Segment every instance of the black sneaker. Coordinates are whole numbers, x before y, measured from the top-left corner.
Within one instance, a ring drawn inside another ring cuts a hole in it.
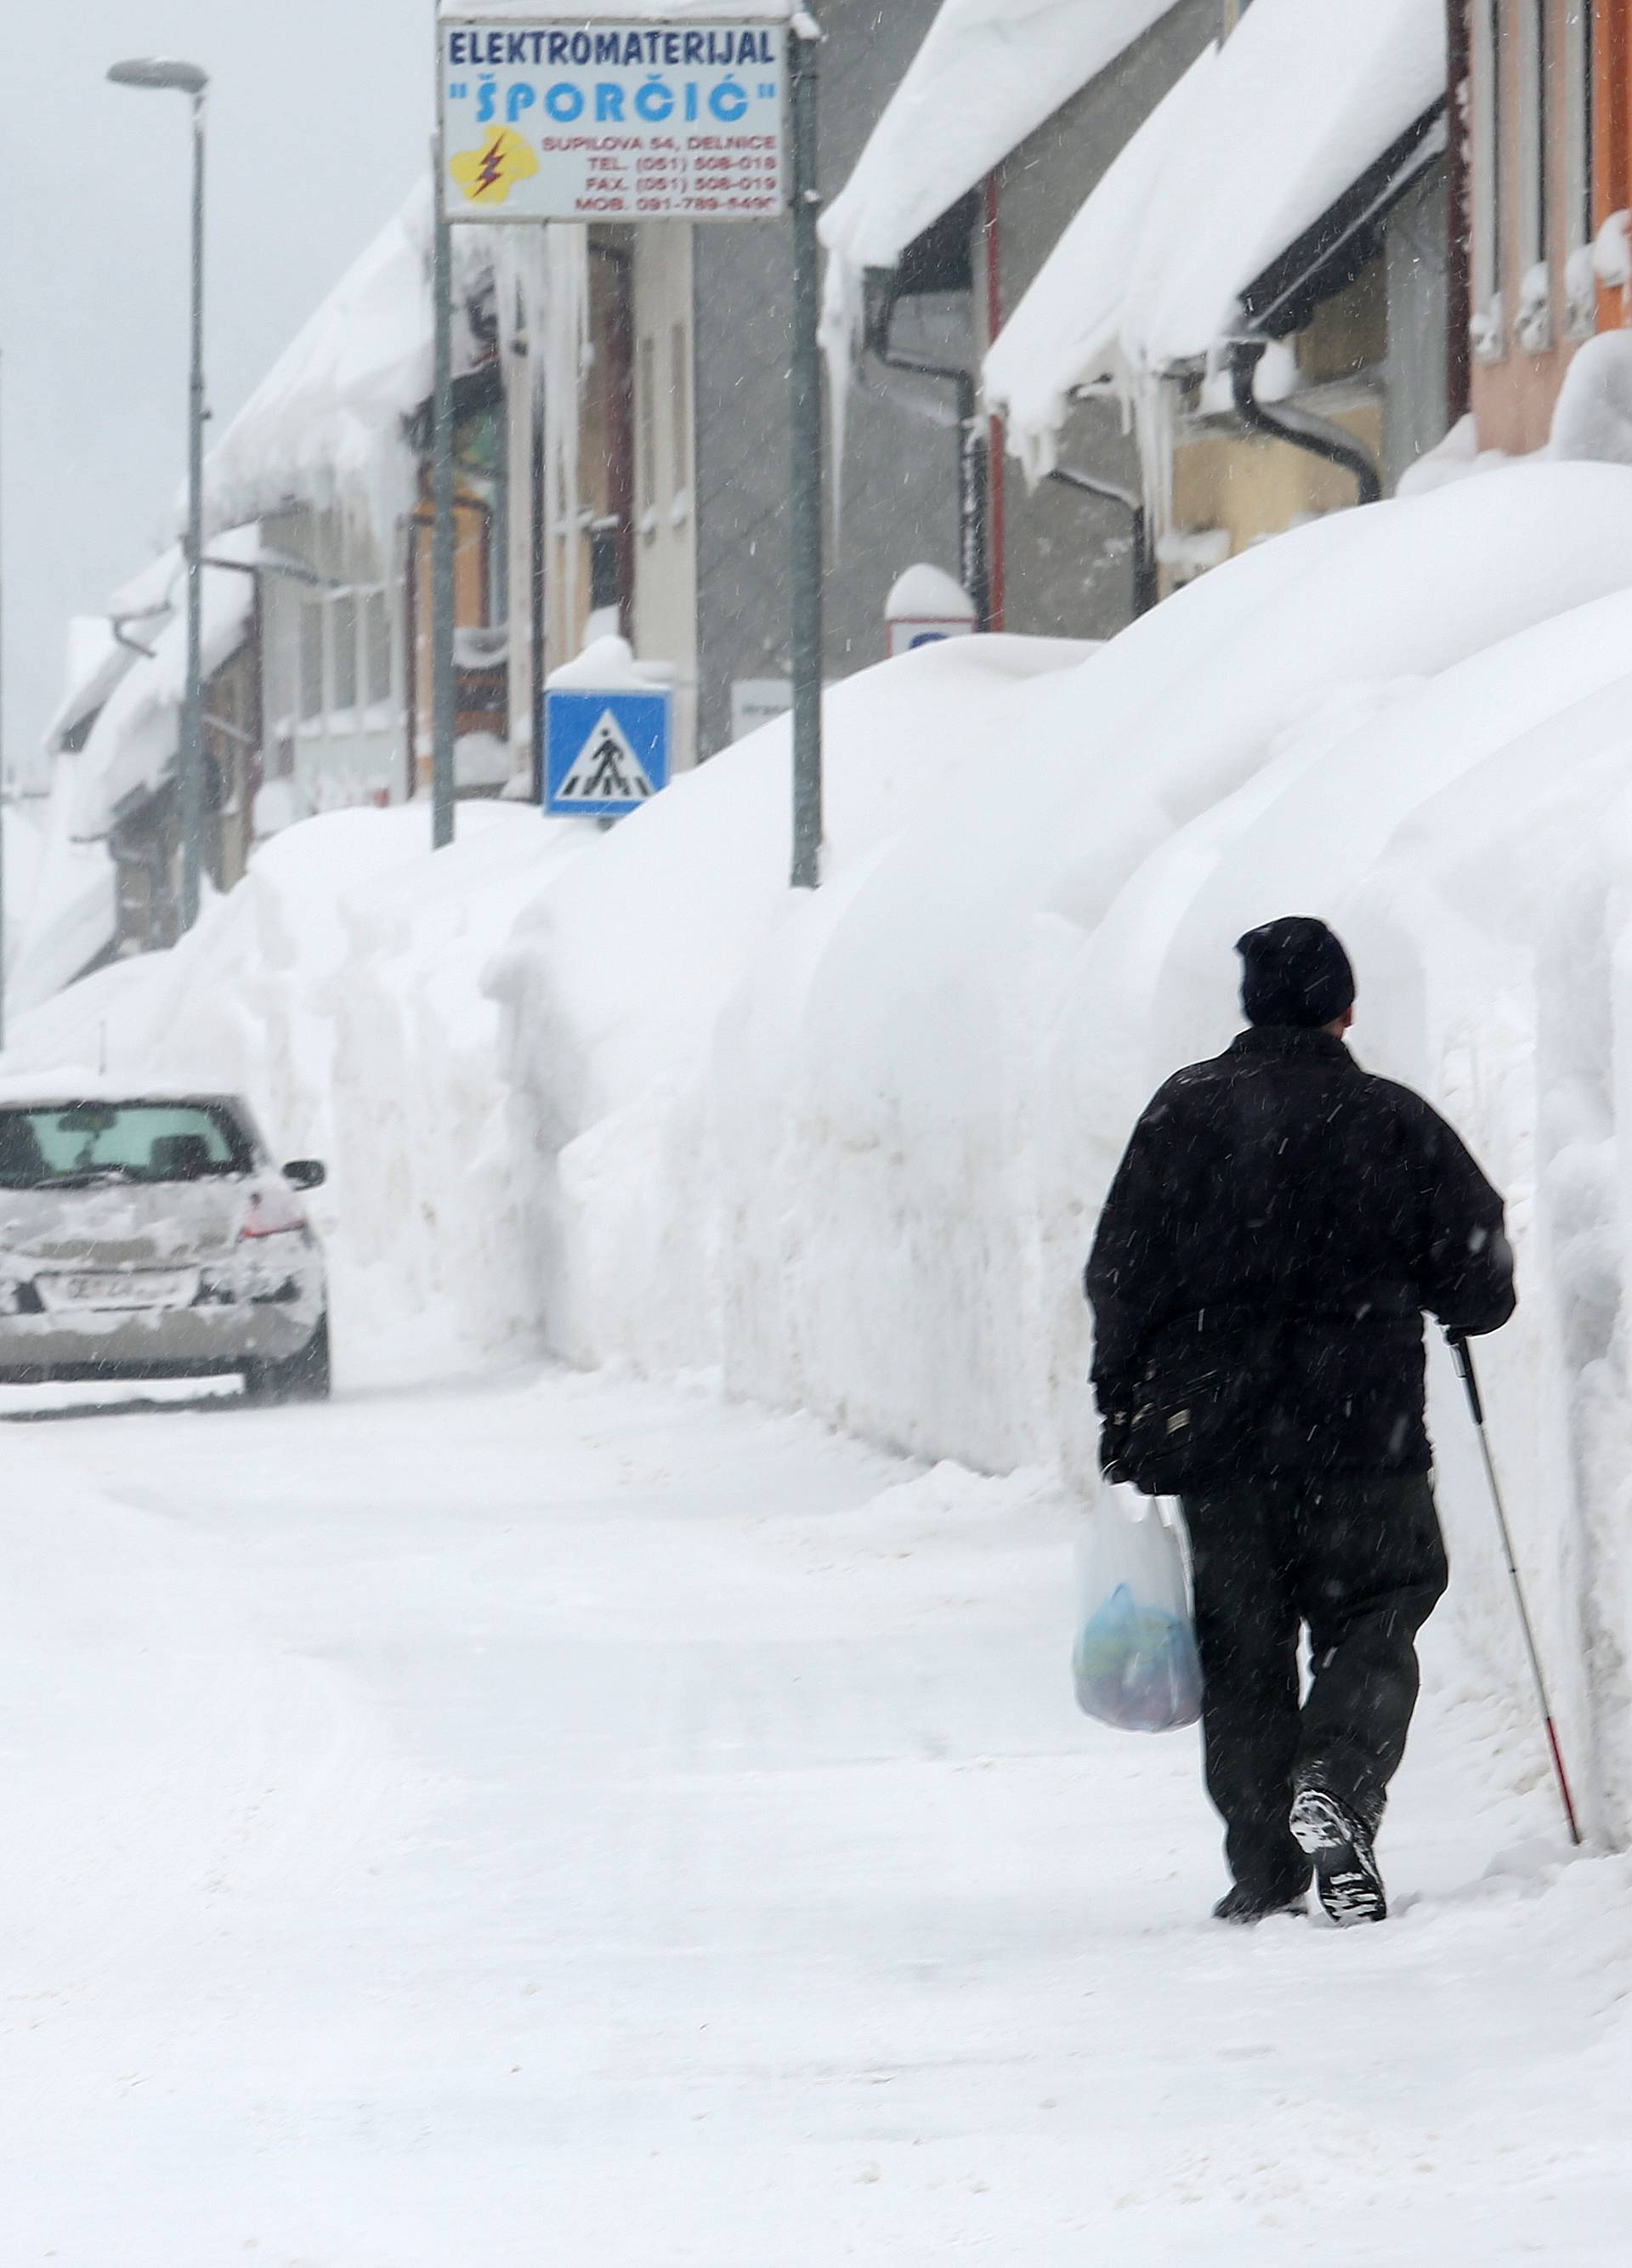
[[[1317,1891],[1327,1915],[1339,1928],[1384,1920],[1387,1912],[1386,1892],[1373,1852],[1371,1833],[1364,1822],[1343,1803],[1323,1789],[1309,1786],[1297,1794],[1289,1820],[1293,1837],[1313,1862]]]
[[[1303,1893],[1268,1894],[1238,1884],[1213,1908],[1213,1919],[1237,1926],[1252,1926],[1265,1919],[1283,1915],[1301,1917],[1307,1912],[1307,1902]]]

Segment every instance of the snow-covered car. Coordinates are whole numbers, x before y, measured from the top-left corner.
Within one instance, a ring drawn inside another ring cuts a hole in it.
[[[323,1256],[298,1194],[321,1185],[326,1172],[315,1160],[277,1165],[242,1101],[216,1093],[58,1089],[30,1091],[10,1080],[0,1090],[0,1382],[210,1376],[239,1373],[251,1396],[270,1400],[321,1398],[329,1389],[327,1306]]]

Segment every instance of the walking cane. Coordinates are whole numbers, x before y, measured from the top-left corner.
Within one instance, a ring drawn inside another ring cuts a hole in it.
[[[1555,1777],[1572,1844],[1579,1848],[1582,1841],[1538,1649],[1521,1583],[1504,1505],[1486,1429],[1485,1416],[1467,1336],[1459,1331],[1445,1334],[1464,1385],[1478,1435],[1534,1684],[1542,1714]]]

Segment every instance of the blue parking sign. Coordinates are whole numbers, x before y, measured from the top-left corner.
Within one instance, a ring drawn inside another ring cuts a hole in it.
[[[671,771],[672,697],[667,692],[601,692],[575,689],[546,692],[546,809],[553,814],[615,818],[634,812],[668,784]]]

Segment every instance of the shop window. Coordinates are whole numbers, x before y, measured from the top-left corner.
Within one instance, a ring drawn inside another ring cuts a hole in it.
[[[508,432],[500,408],[490,404],[468,414],[457,427],[455,450],[457,543],[463,556],[456,572],[459,578],[459,620],[471,626],[503,625],[508,613]]]
[[[368,592],[364,603],[365,699],[371,708],[388,704],[392,695],[392,641],[389,602],[387,592],[382,588]]]
[[[638,497],[643,534],[649,535],[654,531],[658,489],[657,461],[656,357],[655,341],[650,335],[640,340],[638,353],[636,417],[638,460]]]
[[[1592,335],[1596,328],[1596,281],[1592,254],[1595,232],[1593,171],[1595,58],[1593,28],[1593,0],[1570,0],[1565,18],[1568,184],[1566,300],[1569,336],[1575,341]]]
[[[1534,355],[1547,351],[1553,343],[1552,293],[1549,261],[1549,139],[1550,0],[1519,0],[1519,148],[1522,163],[1518,291],[1514,335],[1522,350]]]
[[[670,336],[672,443],[672,488],[677,502],[690,488],[690,409],[688,338],[687,326],[681,321],[672,326]]]
[[[325,711],[324,663],[324,602],[320,599],[308,599],[301,602],[299,623],[299,717],[307,724],[320,719]]]
[[[1506,352],[1506,329],[1503,292],[1504,237],[1503,155],[1499,77],[1500,37],[1500,0],[1474,0],[1471,27],[1471,182],[1473,206],[1473,277],[1472,342],[1476,358],[1486,363],[1502,361]]]
[[[348,589],[334,593],[329,600],[330,640],[333,670],[333,707],[337,712],[350,713],[358,706],[358,676],[359,603],[357,592]]]
[[[616,518],[604,518],[592,522],[590,534],[591,608],[592,613],[620,612],[621,604],[621,526]]]

